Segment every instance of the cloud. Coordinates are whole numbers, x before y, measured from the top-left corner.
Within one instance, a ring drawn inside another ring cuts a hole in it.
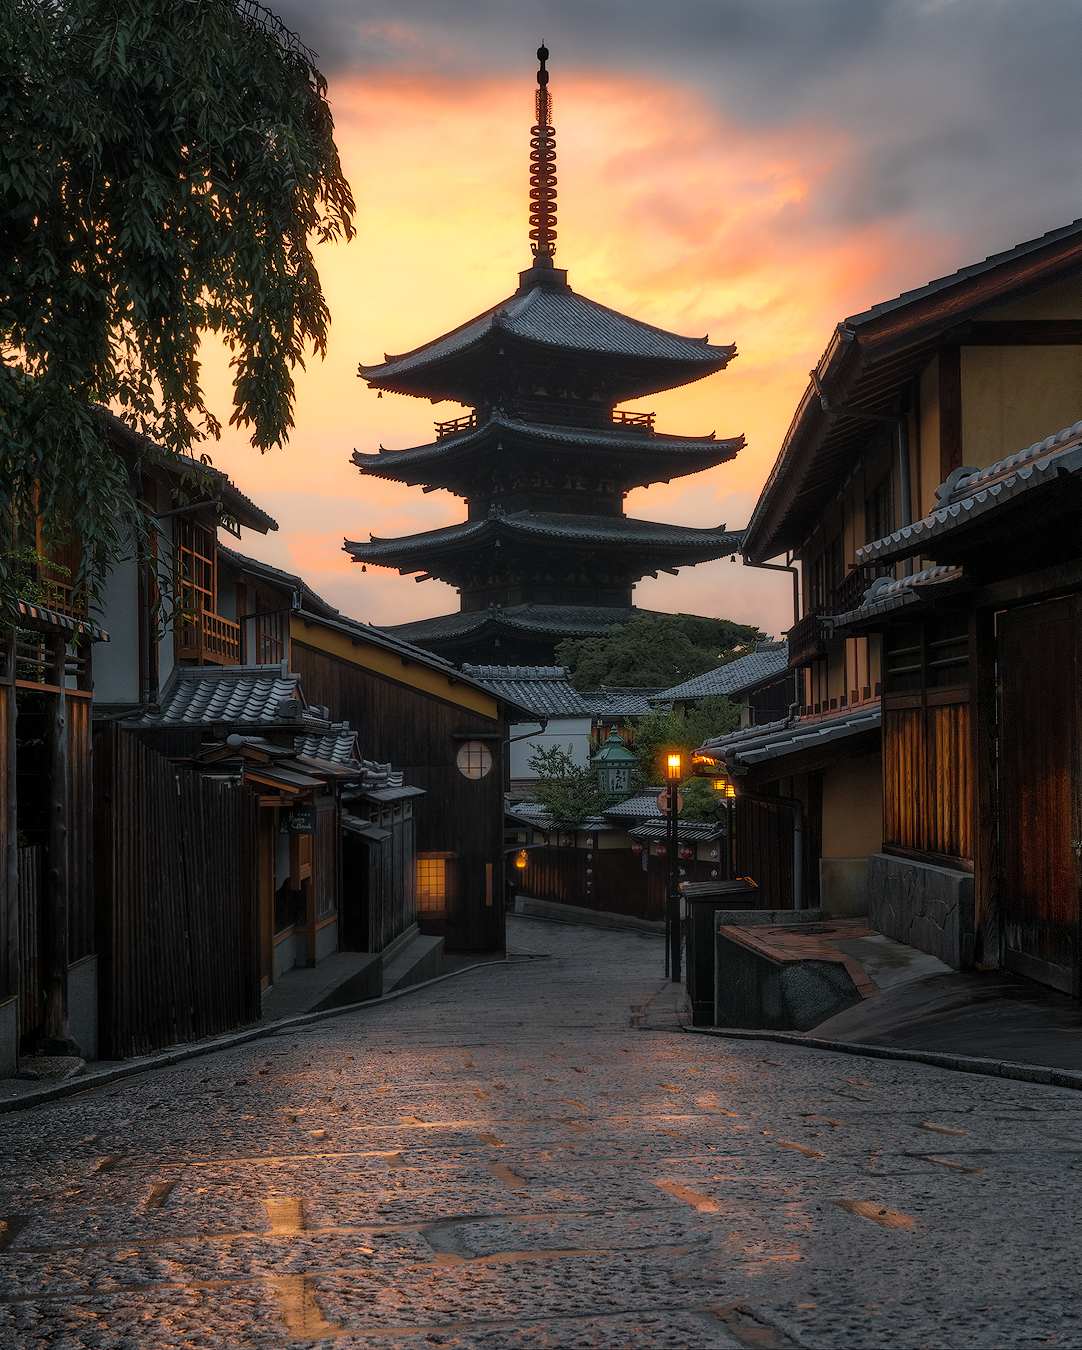
[[[971,232],[977,249],[996,250],[1077,215],[1082,149],[1077,136],[1073,89],[1082,49],[1082,10],[1076,0],[708,0],[540,0],[527,4],[488,0],[373,0],[359,7],[354,0],[289,0],[280,11],[323,56],[334,75],[372,77],[393,69],[441,79],[511,77],[529,83],[535,46],[543,36],[553,53],[554,89],[576,71],[611,72],[632,92],[639,81],[665,82],[697,92],[728,116],[751,126],[828,125],[851,136],[851,157],[840,167],[831,206],[837,220],[893,216],[903,209],[925,217],[924,229]]]
[[[356,377],[356,366],[431,340],[508,295],[526,263],[526,156],[536,42],[545,36],[553,53],[560,188],[558,260],[579,292],[663,327],[738,344],[740,355],[724,373],[642,402],[665,431],[748,435],[747,451],[709,474],[631,493],[629,514],[696,525],[745,524],[813,364],[838,319],[1078,215],[1079,156],[1070,91],[1079,52],[1079,5],[1060,0],[1025,6],[1004,0],[753,0],[520,4],[397,0],[395,6],[311,0],[281,10],[306,41],[332,55],[330,93],[343,162],[359,203],[357,242],[316,251],[333,318],[328,359],[298,374],[297,424],[288,449],[261,457],[231,430],[213,459],[282,523],[282,533],[244,542],[258,556],[298,572],[337,606],[364,621],[401,622],[458,608],[452,588],[354,566],[341,551],[342,539],[409,534],[463,520],[465,504],[450,495],[361,477],[349,461],[353,449],[400,448],[432,440],[432,423],[460,410],[371,392]],[[789,580],[719,562],[640,584],[636,603],[756,621],[773,633],[789,624]],[[203,352],[209,393],[218,412],[228,411],[230,380],[226,355],[208,339]]]

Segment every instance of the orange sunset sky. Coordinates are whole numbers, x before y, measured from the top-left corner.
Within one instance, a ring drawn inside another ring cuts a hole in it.
[[[839,319],[1018,240],[991,224],[914,209],[912,202],[867,213],[832,209],[839,182],[864,148],[861,125],[806,108],[780,119],[740,118],[689,81],[578,63],[554,52],[551,66],[559,182],[558,264],[580,293],[656,325],[739,346],[729,369],[688,388],[643,400],[664,432],[746,434],[748,445],[735,461],[714,471],[631,493],[628,514],[696,526],[745,525],[814,363]],[[261,456],[232,428],[210,450],[213,461],[279,522],[280,532],[263,537],[245,532],[243,550],[302,576],[329,601],[355,618],[385,625],[458,609],[452,588],[352,564],[341,542],[429,530],[464,519],[464,503],[448,494],[362,479],[348,461],[351,451],[427,443],[435,420],[459,415],[459,407],[369,392],[355,367],[418,346],[511,294],[527,261],[527,169],[535,68],[528,48],[517,70],[494,69],[455,76],[401,62],[331,72],[330,96],[343,163],[358,203],[356,240],[317,248],[317,261],[332,315],[329,355],[297,373],[296,427],[288,446]],[[777,634],[792,622],[789,580],[722,561],[639,583],[637,605],[738,619]],[[228,421],[230,374],[224,353],[210,342],[204,345],[204,376],[213,407]],[[1033,235],[1065,222],[1034,213]]]

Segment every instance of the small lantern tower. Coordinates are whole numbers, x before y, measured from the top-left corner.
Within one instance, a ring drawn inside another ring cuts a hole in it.
[[[606,741],[600,750],[591,757],[591,763],[596,769],[601,790],[613,803],[627,798],[631,793],[631,772],[637,761],[637,756],[627,749],[617,729],[613,726]]]

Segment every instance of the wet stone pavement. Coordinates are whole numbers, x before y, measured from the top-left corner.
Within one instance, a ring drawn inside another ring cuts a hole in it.
[[[509,919],[510,942],[550,958],[490,966],[385,1004],[0,1119],[0,1347],[363,1346],[367,1350],[706,1347],[1082,1347],[1078,1223],[1082,1199],[1082,1094],[905,1064],[680,1033],[672,1016],[677,991],[663,982],[658,938]]]

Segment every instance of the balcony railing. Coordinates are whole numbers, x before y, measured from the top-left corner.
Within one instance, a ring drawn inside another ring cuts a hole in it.
[[[458,435],[475,427],[479,424],[477,412],[475,410],[471,413],[455,419],[434,423],[437,441]]]
[[[789,652],[789,670],[805,666],[826,655],[826,646],[823,631],[821,608],[807,614],[789,630],[787,636]]]
[[[631,429],[643,430],[653,432],[656,414],[632,412],[617,409],[613,411],[612,416],[613,425]]]
[[[846,613],[860,606],[863,601],[864,594],[871,584],[862,569],[858,567],[851,570],[842,583],[830,592],[828,606],[824,612],[836,615]]]
[[[239,624],[205,611],[179,619],[175,630],[177,658],[219,665],[239,665],[241,657],[241,637]]]

